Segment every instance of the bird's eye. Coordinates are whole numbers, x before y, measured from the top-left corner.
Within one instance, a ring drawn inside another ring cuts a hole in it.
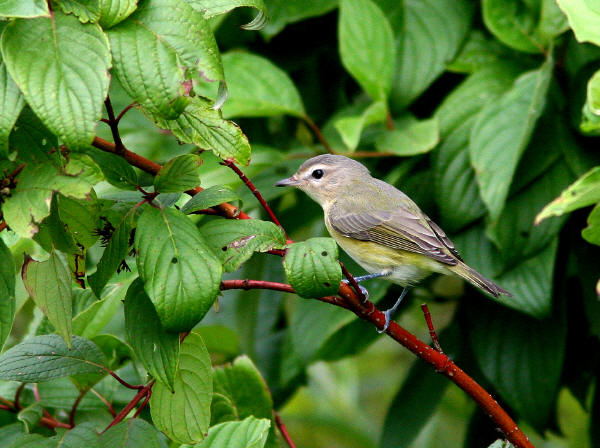
[[[312,177],[316,179],[318,179],[322,178],[324,173],[322,169],[317,169],[312,172]]]

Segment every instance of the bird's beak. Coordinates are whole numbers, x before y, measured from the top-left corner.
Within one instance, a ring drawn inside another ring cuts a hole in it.
[[[278,187],[293,186],[298,186],[299,182],[295,176],[291,176],[291,177],[277,181],[277,182],[273,185]]]

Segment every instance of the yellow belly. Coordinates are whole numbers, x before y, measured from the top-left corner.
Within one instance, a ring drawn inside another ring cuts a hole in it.
[[[331,228],[326,221],[329,232],[343,250],[368,272],[373,273],[390,270],[392,274],[384,278],[395,283],[403,286],[414,285],[432,273],[436,272],[446,274],[452,274],[443,264],[426,256],[402,250],[390,248],[376,243],[345,237]]]

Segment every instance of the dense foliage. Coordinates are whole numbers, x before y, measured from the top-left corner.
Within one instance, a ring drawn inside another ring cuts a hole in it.
[[[406,352],[349,311],[315,299],[336,294],[342,274],[337,257],[356,275],[364,272],[337,248],[325,231],[320,208],[302,193],[272,187],[275,181],[291,175],[306,157],[332,151],[362,160],[374,175],[401,188],[450,235],[466,262],[514,294],[494,300],[452,278],[432,278],[409,292],[398,320],[423,338],[429,337],[418,303],[429,302],[443,349],[505,407],[537,446],[599,446],[600,374],[600,153],[600,9],[593,1],[555,0],[9,0],[0,3],[0,346],[0,439],[5,447],[285,447],[291,437],[301,447],[487,446],[502,436],[489,418],[445,378]],[[367,284],[371,300],[384,308],[398,297],[399,289],[380,279]],[[271,206],[283,226],[273,222],[243,180],[240,168]]]

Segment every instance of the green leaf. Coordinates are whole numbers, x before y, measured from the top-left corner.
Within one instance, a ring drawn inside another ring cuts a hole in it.
[[[258,419],[250,416],[243,420],[238,422],[226,422],[211,427],[206,438],[202,443],[198,445],[198,448],[225,448],[229,447],[244,448],[263,448],[267,440],[271,423],[269,419]]]
[[[76,199],[69,198],[62,195],[58,197],[58,208],[61,221],[65,224],[80,248],[90,248],[98,239],[97,229],[100,227],[98,204],[96,198]]]
[[[583,107],[582,120],[580,127],[583,132],[589,135],[598,135],[600,132],[600,71],[596,71],[588,82],[587,87],[586,101]]]
[[[119,288],[114,288],[102,296],[102,300],[98,300],[93,303],[82,311],[75,315],[72,322],[73,333],[86,338],[93,338],[106,326],[116,313],[120,306],[122,298],[122,294]]]
[[[25,103],[21,92],[8,73],[5,63],[0,59],[0,157],[5,158],[8,154],[8,146],[9,136],[16,121]]]
[[[112,185],[124,190],[135,190],[138,184],[138,180],[137,175],[129,163],[128,163],[121,157],[117,155],[105,152],[95,148],[88,148],[86,152],[100,167],[107,181]]]
[[[597,26],[600,20],[600,9],[596,6],[594,2],[587,0],[556,0],[559,6],[568,18],[569,24],[575,35],[578,42],[590,42],[596,45],[600,45],[600,30]]]
[[[262,117],[286,114],[302,118],[305,114],[304,106],[298,91],[287,73],[279,68],[266,58],[249,53],[237,52],[230,52],[223,55],[223,64],[225,70],[229,97],[223,108],[223,114],[224,118],[237,117]],[[198,85],[197,91],[208,96],[212,97],[209,86]]]
[[[75,335],[71,340],[72,348],[69,349],[63,339],[57,335],[44,335],[42,336],[34,336],[4,352],[0,357],[0,379],[24,382],[41,382],[63,377],[82,374],[103,373],[102,367],[104,363],[103,356],[97,346],[90,341]]]
[[[407,0],[404,4],[404,10],[403,25],[396,37],[397,45],[397,70],[392,93],[392,102],[397,108],[401,108],[409,104],[423,92],[444,70],[447,63],[453,59],[468,32],[474,8],[470,2],[463,0]]]
[[[209,222],[200,228],[201,233],[214,253],[218,255],[226,272],[232,272],[236,270],[256,252],[264,252],[274,249],[284,249],[286,244],[286,239],[282,229],[273,223],[254,219],[250,220],[229,220],[217,219]]]
[[[34,402],[34,403],[20,410],[16,418],[23,423],[27,433],[30,433],[37,425],[42,416],[43,407],[40,402]]]
[[[439,142],[438,122],[436,118],[419,120],[410,114],[404,114],[394,121],[394,129],[382,132],[375,142],[376,149],[381,152],[390,152],[400,156],[413,156],[431,151]]]
[[[72,149],[85,148],[94,138],[97,124],[100,119],[104,100],[108,92],[109,80],[108,71],[111,62],[107,38],[96,24],[83,24],[74,17],[55,13],[51,18],[18,19],[9,24],[2,34],[1,47],[3,59],[12,78],[20,88],[27,102],[48,128],[59,137]]]
[[[267,21],[267,10],[263,0],[186,0],[193,8],[202,12],[207,19],[226,13],[238,7],[251,7],[257,9],[258,13],[254,19],[249,23],[241,27],[248,30],[257,30],[263,28]]]
[[[372,124],[384,121],[386,117],[387,107],[384,101],[378,101],[367,105],[358,115],[344,116],[337,119],[332,123],[339,133],[344,143],[351,151],[355,150],[359,143],[361,134],[364,128]]]
[[[467,308],[469,339],[478,364],[486,379],[491,382],[500,395],[520,416],[538,427],[545,425],[554,408],[565,353],[566,333],[565,319],[557,318],[542,320],[533,319],[482,301]]]
[[[1,238],[0,240],[0,259],[3,260],[0,264],[0,350],[2,349],[12,329],[16,306],[15,291],[15,266],[11,252]]]
[[[151,300],[165,329],[169,331],[188,331],[207,313],[219,292],[222,273],[221,264],[191,221],[180,212],[172,209],[159,209],[147,207],[139,219],[135,237],[135,247],[138,254],[137,259],[138,270],[144,283],[144,288]]]
[[[38,434],[26,434],[15,440],[11,444],[6,447],[9,448],[56,448],[56,443],[52,440],[44,437]]]
[[[392,29],[386,17],[379,7],[370,0],[341,0],[338,26],[339,40],[339,51],[342,62],[347,71],[351,74],[374,101],[386,100],[392,87],[395,64],[395,55],[394,38]]]
[[[62,11],[66,14],[72,14],[78,18],[83,23],[91,22],[93,23],[97,22],[100,16],[100,9],[99,0],[59,0],[59,5]]]
[[[487,448],[516,448],[511,443],[504,439],[497,439],[495,442],[488,446],[490,447]]]
[[[7,17],[23,17],[27,18],[40,17],[49,17],[50,15],[47,2],[46,0],[4,0],[0,6],[0,16]]]
[[[210,421],[210,406],[213,390],[213,382],[210,357],[201,337],[192,331],[182,343],[180,348],[179,365],[175,378],[174,393],[160,382],[155,384],[150,401],[152,419],[156,427],[167,435],[174,441],[180,443],[197,443],[203,440],[208,430]]]
[[[128,361],[134,358],[134,356],[132,348],[119,338],[111,334],[101,334],[93,337],[92,341],[99,347],[105,356],[107,368],[113,371],[120,369]]]
[[[600,245],[600,205],[596,205],[588,217],[587,222],[588,226],[582,230],[582,237],[587,241],[592,244]]]
[[[57,448],[80,448],[84,447],[89,448],[100,448],[100,439],[98,433],[96,432],[94,424],[90,422],[86,422],[82,423],[78,423],[76,427],[68,431],[59,439],[59,443]]]
[[[270,19],[266,26],[261,32],[269,39],[277,34],[289,23],[294,23],[304,19],[325,14],[335,8],[338,4],[338,0],[324,0],[316,1],[296,0],[265,0]]]
[[[477,29],[472,29],[467,39],[459,53],[447,67],[449,71],[461,73],[473,73],[512,57],[511,51],[497,40],[490,37],[481,30]]]
[[[218,205],[222,203],[240,200],[239,196],[235,191],[224,185],[216,185],[201,191],[195,195],[181,207],[181,211],[186,214],[190,214],[196,211],[201,210]]]
[[[518,162],[529,141],[537,120],[541,114],[545,104],[546,94],[551,77],[553,64],[549,58],[540,69],[528,72],[520,76],[509,90],[498,99],[489,103],[481,110],[471,132],[469,148],[471,159],[479,186],[482,199],[489,211],[492,220],[497,219],[503,209]]]
[[[29,294],[35,303],[43,312],[70,348],[72,329],[71,319],[72,315],[72,302],[71,275],[65,257],[57,251],[52,251],[47,261],[37,262],[31,258],[27,258],[22,269],[23,282]]]
[[[96,272],[88,277],[88,281],[95,294],[100,297],[103,289],[119,268],[122,262],[126,257],[130,246],[131,234],[134,225],[135,217],[134,211],[130,211],[123,217],[114,230],[98,263]]]
[[[535,223],[538,224],[550,216],[559,216],[580,208],[589,206],[600,202],[600,167],[595,167],[583,175],[567,188],[555,199],[544,207],[540,213],[535,217]]]
[[[173,120],[164,120],[156,116],[152,117],[159,127],[170,130],[181,143],[191,143],[205,150],[210,150],[223,159],[232,159],[237,163],[247,165],[250,159],[250,145],[247,138],[235,123],[223,119],[220,112],[210,107],[210,101],[198,97],[193,99],[177,119]]]
[[[178,334],[166,332],[162,326],[152,303],[144,290],[142,281],[137,279],[130,286],[127,292],[124,309],[127,340],[148,372],[171,390],[173,391],[180,348]]]
[[[100,14],[100,18],[99,22],[103,29],[107,29],[112,27],[124,20],[136,10],[137,6],[138,0],[99,0]]]
[[[342,276],[341,268],[337,260],[338,256],[338,250],[335,241],[330,238],[312,238],[304,242],[294,243],[289,246],[283,263],[286,274],[293,288],[300,296],[308,298],[320,297],[337,293]]]
[[[200,184],[200,178],[198,168],[202,161],[198,155],[194,154],[183,154],[172,159],[166,163],[154,178],[154,190],[163,193],[171,193],[180,192],[191,189]]]
[[[124,421],[110,428],[101,434],[100,441],[102,448],[137,448],[141,447],[150,448],[165,448],[161,441],[160,434],[151,424],[140,418],[135,418]]]

